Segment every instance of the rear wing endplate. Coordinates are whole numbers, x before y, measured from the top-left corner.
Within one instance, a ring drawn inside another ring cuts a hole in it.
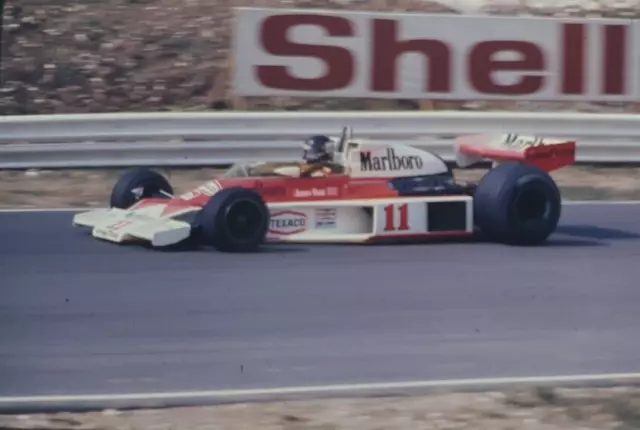
[[[555,170],[575,163],[576,141],[568,139],[547,138],[545,137],[507,133],[498,135],[486,135],[482,134],[463,136],[455,140],[455,151],[456,161],[459,166],[464,168],[481,161],[490,160],[496,162],[516,161],[535,166],[547,172]]]

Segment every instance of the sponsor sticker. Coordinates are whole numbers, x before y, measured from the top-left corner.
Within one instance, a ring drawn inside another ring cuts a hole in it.
[[[133,221],[129,220],[124,220],[117,222],[114,224],[108,226],[107,229],[111,231],[113,231],[118,230],[127,226],[133,223]]]
[[[204,184],[200,186],[193,190],[181,195],[180,198],[186,200],[191,200],[197,197],[202,196],[212,196],[222,188],[217,181],[209,181]]]
[[[294,189],[294,197],[300,198],[323,197],[327,197],[338,196],[338,187],[331,187],[315,188],[308,189]]]
[[[542,146],[546,144],[543,138],[539,136],[523,136],[516,134],[506,134],[503,143],[505,146],[512,147],[529,147]]]
[[[100,238],[116,240],[118,239],[118,233],[108,229],[102,229],[96,228],[93,233],[96,237]]]
[[[308,218],[305,213],[291,210],[285,210],[277,212],[271,214],[269,233],[276,235],[290,235],[300,233],[308,229]]]
[[[640,63],[636,59],[640,41],[637,36],[640,25],[637,20],[597,20],[586,18],[559,19],[555,17],[504,18],[499,16],[453,16],[336,10],[317,13],[304,9],[247,8],[238,12],[238,29],[234,55],[236,59],[234,91],[241,96],[363,97],[367,98],[469,100],[621,101],[638,99]],[[321,70],[313,64],[318,61],[323,63]],[[465,31],[451,31],[459,27]]]
[[[337,216],[337,210],[334,208],[317,208],[315,212],[315,227],[318,229],[333,228],[336,226]]]
[[[415,170],[423,168],[424,163],[421,157],[414,155],[398,156],[393,148],[387,148],[383,156],[368,150],[360,151],[360,167],[362,171],[386,171],[409,170]]]

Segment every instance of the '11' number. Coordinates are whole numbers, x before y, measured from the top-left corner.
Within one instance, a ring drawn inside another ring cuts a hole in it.
[[[397,207],[399,222],[396,226],[396,205],[391,204],[384,207],[385,217],[385,224],[384,231],[404,231],[409,230],[408,213],[408,204],[406,203]]]

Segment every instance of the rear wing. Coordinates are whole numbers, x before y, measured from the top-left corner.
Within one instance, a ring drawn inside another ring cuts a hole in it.
[[[507,133],[508,134],[488,135],[481,134],[462,136],[455,141],[455,155],[458,166],[465,167],[484,160],[491,160],[495,162],[516,161],[535,166],[547,172],[555,170],[575,163],[576,140],[549,138],[545,137]]]

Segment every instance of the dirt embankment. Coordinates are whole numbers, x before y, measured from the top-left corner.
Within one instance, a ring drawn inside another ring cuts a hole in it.
[[[228,109],[298,109],[305,110],[328,109],[458,109],[462,108],[519,110],[639,111],[640,104],[609,105],[590,103],[479,102],[409,101],[353,99],[297,98],[270,98],[234,99],[230,85],[232,7],[250,6],[381,11],[409,11],[435,13],[459,13],[454,9],[432,0],[83,0],[5,0],[2,41],[2,60],[0,68],[0,113],[9,114]],[[485,0],[479,12],[504,15],[523,13],[542,15],[604,16],[626,18],[638,16],[638,10],[610,0],[545,2],[524,0],[502,1]]]
[[[226,405],[222,406],[147,410],[127,412],[111,411],[77,414],[67,413],[25,416],[0,416],[0,428],[7,430],[29,429],[48,430],[139,430],[252,430],[256,429],[267,430],[631,430],[640,429],[640,389],[636,387],[622,387],[611,389],[545,389],[504,392],[440,394],[436,395],[370,399],[337,399]]]

